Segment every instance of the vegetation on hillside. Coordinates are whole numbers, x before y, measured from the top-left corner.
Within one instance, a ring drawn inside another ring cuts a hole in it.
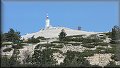
[[[67,51],[66,56],[64,60],[64,63],[60,64],[63,66],[68,67],[78,67],[83,66],[85,67],[88,66],[86,67],[90,66],[89,61],[86,60],[83,56],[83,54],[82,56],[80,52],[71,51]]]
[[[21,36],[20,37],[20,32],[16,31],[15,32],[12,28],[6,33],[1,34],[2,44],[3,48],[5,45],[6,47],[11,45],[12,46],[11,48],[7,48],[2,51],[5,52],[11,52],[9,51],[13,50],[13,53],[11,57],[9,58],[6,56],[8,55],[4,56],[1,57],[2,61],[2,66],[8,66],[8,67],[12,66],[29,67],[44,67],[48,66],[71,67],[87,67],[85,66],[92,67],[96,66],[99,67],[96,65],[90,65],[90,63],[87,59],[86,61],[86,57],[94,56],[94,54],[106,54],[110,53],[114,55],[111,56],[111,60],[112,59],[116,61],[120,61],[120,44],[119,46],[120,40],[120,27],[118,26],[114,26],[111,32],[105,33],[103,34],[106,34],[106,37],[98,38],[95,34],[93,35],[87,36],[89,37],[84,37],[84,35],[66,36],[66,34],[64,30],[61,31],[59,35],[59,39],[58,41],[54,41],[50,43],[39,44],[35,47],[34,51],[34,55],[33,53],[31,58],[30,54],[28,54],[26,53],[24,54],[26,58],[23,60],[23,64],[20,64],[19,57],[20,52],[19,49],[22,49],[24,45],[22,40],[20,40]],[[79,46],[83,46],[81,47],[87,48],[82,52],[80,52],[68,50],[65,53],[58,49],[62,49],[65,46],[69,46],[66,44],[70,44],[68,45],[76,47]],[[59,65],[56,65],[57,61],[53,56],[53,53],[59,53],[65,56],[64,62]],[[41,37],[34,38],[34,36],[32,36],[32,37],[28,39],[27,43],[33,43],[35,44],[41,42],[40,40],[46,40],[46,38],[39,36]],[[118,67],[117,66],[115,63],[115,62],[112,61],[105,67],[114,66]],[[109,43],[103,41],[106,39],[107,36],[109,38],[111,38],[111,42]],[[8,42],[12,42],[13,43],[8,43]],[[90,49],[93,48],[94,50]]]
[[[32,36],[32,37],[28,39],[27,43],[39,43],[40,41],[38,36],[38,38],[34,38],[34,36]]]
[[[15,43],[20,42],[20,36],[21,38],[20,32],[16,31],[13,30],[15,29],[10,28],[10,30],[6,33],[1,34],[2,36],[1,35],[2,39],[1,37],[2,41],[3,42],[11,42]]]
[[[52,49],[48,48],[41,51],[42,50],[35,50],[33,55],[32,56],[32,63],[35,64],[36,64],[43,67],[50,66],[54,65],[56,62],[57,61],[53,58],[53,54]]]

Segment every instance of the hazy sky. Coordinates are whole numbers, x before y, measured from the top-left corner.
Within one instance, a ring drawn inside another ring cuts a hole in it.
[[[2,15],[2,26],[3,32],[6,32],[10,29],[8,28],[12,28],[16,30],[21,32],[21,35],[28,33],[36,32],[40,30],[40,29],[45,27],[46,12],[47,13],[48,13],[51,23],[52,26],[61,26],[70,28],[75,29],[77,29],[78,26],[81,26],[83,30],[89,31],[93,31],[102,32],[110,31],[113,26],[118,24],[118,4],[119,3],[110,1],[102,2],[93,2],[95,1],[87,2],[88,1],[83,2],[79,1],[71,1],[73,2],[67,1],[50,1],[39,1],[33,2],[35,1],[30,2],[24,1],[3,1],[2,4],[3,4],[2,7],[3,12]]]

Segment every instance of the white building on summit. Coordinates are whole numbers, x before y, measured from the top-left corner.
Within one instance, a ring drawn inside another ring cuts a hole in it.
[[[50,22],[50,20],[47,13],[46,21],[44,22],[46,22],[45,29],[47,29],[51,27]]]
[[[77,30],[65,27],[57,27],[59,26],[55,27],[51,26],[50,21],[48,14],[47,14],[45,22],[45,28],[37,32],[31,33],[24,35],[23,35],[21,39],[24,39],[22,38],[26,39],[31,38],[33,36],[36,38],[40,36],[47,38],[58,38],[58,36],[62,29],[64,29],[67,35],[67,36],[80,35],[87,35],[87,36],[92,34],[96,34],[100,32],[90,32],[79,30]]]

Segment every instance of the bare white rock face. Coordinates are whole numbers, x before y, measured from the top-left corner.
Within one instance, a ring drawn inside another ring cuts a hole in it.
[[[116,65],[120,65],[120,61],[115,61]]]
[[[58,66],[59,64],[64,62],[65,56],[61,55],[63,54],[57,53],[53,53],[53,56],[57,61]]]
[[[94,56],[86,57],[86,58],[90,63],[92,65],[98,65],[103,67],[107,65],[107,64],[110,63],[108,62],[113,60],[111,58],[112,54],[94,54]]]
[[[23,61],[27,58],[28,54],[31,58],[32,54],[34,54],[34,51],[35,47],[39,44],[31,45],[33,44],[29,45],[31,44],[24,46],[24,48],[18,50],[20,51],[19,57],[20,55],[19,62],[20,60],[22,65],[23,63]]]
[[[58,49],[60,50],[64,53],[68,52],[66,51],[68,50],[72,51],[83,52],[85,49],[85,47],[79,46],[63,46],[65,47]]]
[[[9,58],[11,58],[11,57],[13,53],[14,49],[13,49],[9,52],[2,52],[1,50],[1,55],[5,55]]]
[[[22,38],[27,39],[33,36],[36,38],[40,36],[47,38],[54,38],[58,37],[58,36],[62,29],[64,29],[67,35],[67,36],[78,35],[87,35],[88,36],[92,34],[97,34],[98,32],[89,32],[80,30],[76,30],[64,27],[53,27],[46,29],[38,31],[38,32],[28,34],[24,35],[23,35],[21,39],[24,39]],[[99,33],[100,33],[101,32],[99,32]]]
[[[13,46],[11,45],[6,45],[5,47],[1,47],[1,55],[5,55],[8,56],[9,59],[12,55],[14,50],[13,48],[10,52],[3,52],[3,50],[7,48],[11,48]]]

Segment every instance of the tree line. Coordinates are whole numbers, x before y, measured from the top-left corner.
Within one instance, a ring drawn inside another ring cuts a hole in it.
[[[14,29],[10,28],[10,30],[6,33],[2,33],[1,36],[2,42],[11,42],[15,43],[20,41],[21,36],[19,31],[15,31]]]

